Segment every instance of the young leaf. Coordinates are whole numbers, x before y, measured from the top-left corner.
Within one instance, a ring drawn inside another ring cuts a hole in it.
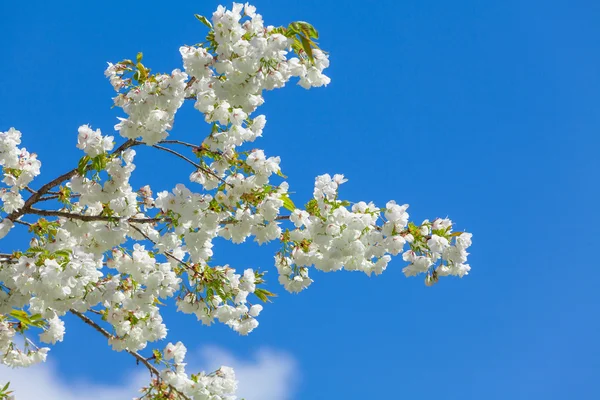
[[[314,62],[314,59],[310,42],[308,40],[305,36],[301,35],[300,34],[300,38],[302,45],[302,47],[307,55],[310,61]]]
[[[254,292],[255,295],[262,301],[266,303],[266,302],[270,302],[269,297],[275,297],[277,296],[273,293],[265,289],[259,288],[257,288]]]
[[[195,14],[195,17],[206,26],[211,29],[212,29],[212,25],[209,20],[205,17],[201,15],[197,14]]]
[[[289,198],[287,194],[281,196],[281,201],[282,199],[284,208],[292,212],[296,209],[295,205],[291,199]]]
[[[319,37],[318,32],[310,23],[303,21],[298,21],[291,24],[290,24],[297,33],[302,32],[306,34],[308,38],[317,38]]]
[[[87,165],[88,161],[89,162],[90,158],[89,156],[85,156],[81,158],[78,164],[77,171],[80,176],[82,176],[86,173],[85,172]]]

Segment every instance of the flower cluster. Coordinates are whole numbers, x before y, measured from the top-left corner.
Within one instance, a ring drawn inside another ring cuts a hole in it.
[[[399,205],[392,201],[388,202],[385,209],[379,208],[372,203],[360,202],[353,204],[349,210],[350,202],[337,199],[339,185],[347,181],[342,175],[331,176],[327,174],[316,178],[313,199],[307,205],[307,210],[295,209],[290,218],[296,229],[286,231],[283,237],[283,248],[275,257],[280,281],[289,292],[299,292],[313,283],[308,274],[308,267],[313,266],[319,270],[327,272],[340,270],[361,271],[368,275],[381,273],[387,268],[392,256],[398,255],[408,242],[411,248],[403,254],[403,258],[411,264],[403,269],[407,277],[427,272],[427,283],[440,276],[451,275],[464,276],[471,268],[464,263],[468,254],[465,249],[471,244],[470,233],[452,233],[452,221],[445,219],[436,219],[432,224],[426,219],[419,228],[409,220],[408,205]]]
[[[166,346],[162,354],[158,353],[158,359],[165,364],[165,368],[161,371],[161,377],[164,382],[179,392],[184,394],[190,398],[197,399],[232,400],[236,398],[235,393],[237,389],[237,383],[233,369],[228,367],[222,367],[216,371],[210,374],[201,373],[190,376],[185,372],[185,365],[184,360],[187,350],[180,341],[174,345],[170,343]],[[147,393],[151,393],[153,388],[151,386],[145,389]]]
[[[189,286],[194,290],[188,290],[178,301],[178,310],[188,314],[195,314],[203,324],[210,325],[216,319],[220,322],[226,324],[244,336],[249,333],[258,326],[258,321],[254,318],[259,315],[263,308],[260,304],[253,304],[249,309],[247,299],[248,295],[256,292],[256,285],[262,283],[262,275],[250,269],[246,269],[242,275],[236,274],[234,270],[227,266],[213,268],[203,267],[190,277]]]
[[[2,207],[5,212],[11,213],[23,207],[24,201],[20,193],[40,172],[41,162],[37,159],[37,155],[29,153],[25,148],[19,148],[18,146],[21,142],[21,132],[11,127],[7,132],[0,132],[0,165],[3,169],[3,183],[8,187],[0,189]],[[13,226],[13,220],[5,219],[0,222],[0,238],[4,237]]]
[[[128,118],[121,118],[115,128],[123,137],[132,139],[141,138],[146,144],[153,145],[168,136],[167,130],[171,130],[175,114],[184,102],[184,92],[188,75],[177,69],[170,74],[159,74],[147,77],[140,71],[147,71],[141,67],[137,74],[137,85],[124,93],[120,93],[115,99],[115,105],[120,107],[128,114]],[[130,69],[124,64],[114,65],[110,64],[106,72],[117,91],[126,85],[119,78],[123,71]]]
[[[102,136],[100,130],[93,131],[88,125],[82,125],[78,131],[78,141],[77,148],[82,149],[89,157],[96,157],[113,149],[114,145],[113,141],[114,137],[110,136]]]

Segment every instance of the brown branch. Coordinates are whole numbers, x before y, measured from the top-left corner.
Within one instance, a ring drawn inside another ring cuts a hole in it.
[[[192,76],[190,80],[187,83],[185,89],[187,89],[191,87],[194,82],[196,82],[196,77]]]
[[[1,253],[0,256],[0,262],[8,262],[13,263],[17,262],[16,258],[15,260],[12,254],[5,253]],[[1,287],[1,283],[0,285]]]
[[[73,309],[68,310],[73,314],[79,318],[85,323],[89,325],[108,339],[114,339],[115,337],[94,321],[85,315]],[[126,352],[133,356],[137,361],[138,363],[142,363],[150,371],[151,375],[155,375],[160,380],[160,371],[138,352],[130,350],[126,350]],[[170,385],[168,386],[171,388],[182,397],[187,400],[192,400],[181,392],[172,386]]]

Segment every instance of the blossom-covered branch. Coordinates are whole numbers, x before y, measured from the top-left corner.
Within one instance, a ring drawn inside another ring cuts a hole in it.
[[[189,374],[185,368],[185,346],[180,342],[152,351],[152,357],[144,358],[140,352],[168,335],[160,311],[172,297],[181,313],[192,314],[205,325],[221,322],[244,336],[257,328],[263,305],[276,295],[265,288],[264,272],[251,265],[241,269],[213,263],[213,244],[220,239],[239,244],[251,241],[261,244],[278,241],[280,249],[273,258],[279,281],[288,292],[301,292],[312,283],[311,271],[360,271],[368,275],[384,273],[394,256],[402,254],[405,276],[424,275],[427,286],[448,275],[465,276],[470,270],[467,259],[472,234],[456,231],[450,218],[435,218],[418,223],[409,221],[408,206],[389,201],[384,207],[362,201],[351,202],[342,198],[339,187],[347,181],[342,174],[317,176],[312,197],[304,206],[294,204],[277,156],[267,156],[263,150],[247,146],[262,136],[267,117],[255,113],[264,102],[263,91],[278,89],[294,80],[305,89],[325,86],[331,81],[323,72],[329,65],[328,54],[317,47],[318,31],[307,22],[296,22],[280,27],[266,25],[253,6],[234,3],[231,10],[220,6],[210,19],[196,16],[209,30],[204,43],[179,48],[184,67],[168,73],[153,73],[143,63],[143,54],[109,65],[105,73],[116,92],[113,103],[123,113],[115,127],[120,139],[84,125],[77,130],[77,148],[84,152],[76,168],[35,189],[30,186],[41,172],[41,162],[21,145],[21,132],[13,128],[0,133],[0,162],[4,176],[1,196],[3,217],[0,223],[0,239],[14,229],[27,229],[32,238],[26,247],[0,255],[0,363],[22,368],[45,360],[50,348],[38,346],[36,342],[54,344],[65,335],[63,316],[70,312],[102,334],[114,350],[128,352],[151,371],[152,381],[142,392],[142,399],[233,399],[236,388],[234,372],[225,366],[212,373]],[[190,169],[175,188],[156,192],[148,185],[134,190],[129,181],[135,170],[136,149],[143,145],[183,160]],[[198,137],[198,145],[170,137],[176,114],[186,99],[190,99],[208,126],[206,137]]]

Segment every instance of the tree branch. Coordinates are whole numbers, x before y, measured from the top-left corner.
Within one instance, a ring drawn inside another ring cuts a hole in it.
[[[84,315],[84,314],[73,309],[68,310],[73,314],[79,318],[85,323],[89,325],[108,339],[114,339],[114,336],[107,331],[90,318]],[[137,361],[138,363],[142,363],[150,371],[151,375],[155,375],[160,380],[160,371],[138,352],[130,350],[126,350],[126,352],[133,356]],[[169,384],[170,389],[171,388],[183,398],[187,400],[192,400],[175,388]]]

